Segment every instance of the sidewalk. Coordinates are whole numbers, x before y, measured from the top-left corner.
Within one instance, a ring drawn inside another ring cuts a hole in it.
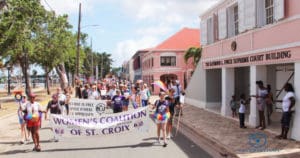
[[[179,127],[180,131],[185,130],[189,130],[205,139],[206,143],[210,143],[211,148],[212,147],[220,153],[220,157],[287,157],[286,154],[290,154],[288,157],[300,157],[300,143],[292,140],[280,140],[273,138],[276,136],[273,133],[256,129],[249,127],[247,129],[243,129],[239,128],[239,123],[237,120],[231,119],[209,111],[189,105],[185,105],[183,111],[183,115],[180,120],[181,126]],[[253,143],[253,139],[249,139],[249,136],[254,136],[261,136],[255,138]]]

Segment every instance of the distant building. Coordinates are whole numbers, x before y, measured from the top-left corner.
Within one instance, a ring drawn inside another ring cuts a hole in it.
[[[155,80],[160,80],[166,83],[171,80],[179,80],[180,84],[184,87],[188,84],[190,78],[194,70],[194,66],[190,59],[188,63],[185,63],[184,58],[185,52],[191,47],[200,47],[200,30],[198,29],[183,28],[183,29],[179,31],[158,45],[154,48],[148,49],[147,51],[143,50],[143,55],[141,59],[142,67],[142,80],[150,86]],[[161,90],[157,87],[152,86],[152,90],[156,95]]]
[[[243,92],[246,96],[255,95],[257,92],[256,81],[261,80],[266,84],[271,85],[275,100],[282,100],[285,93],[282,89],[286,82],[293,83],[296,94],[296,110],[290,136],[294,139],[300,140],[300,126],[299,122],[300,118],[300,40],[299,32],[300,24],[300,0],[223,0],[201,15],[201,43],[203,48],[201,62],[199,64],[187,89],[187,96],[185,101],[189,104],[197,106],[202,108],[213,109],[224,116],[230,116],[231,112],[229,104],[232,95],[236,95],[238,99]],[[250,107],[248,110],[250,113],[247,120],[250,125],[254,126],[258,125],[258,116],[255,98],[252,99]],[[282,103],[276,102],[276,107],[280,109]],[[281,118],[277,118],[278,124],[280,119]],[[280,126],[276,129],[280,130]]]

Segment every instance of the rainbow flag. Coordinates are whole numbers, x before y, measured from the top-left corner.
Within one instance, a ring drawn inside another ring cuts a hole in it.
[[[164,91],[167,91],[169,89],[167,87],[162,81],[158,80],[153,83],[152,84],[159,87],[160,88]]]

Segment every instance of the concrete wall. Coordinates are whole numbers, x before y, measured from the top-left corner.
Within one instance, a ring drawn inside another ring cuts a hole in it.
[[[198,64],[198,65],[195,70],[189,84],[188,85],[186,89],[186,93],[185,102],[188,104],[202,108],[204,108],[206,103],[206,71],[203,69],[202,64]]]
[[[206,71],[208,72],[206,73],[207,77],[206,83],[207,87],[206,88],[207,98],[207,102],[216,103],[220,103],[222,98],[222,74],[221,69],[211,69]]]

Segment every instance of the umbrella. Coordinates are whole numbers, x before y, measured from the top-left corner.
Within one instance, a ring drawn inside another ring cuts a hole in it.
[[[167,91],[169,89],[167,87],[162,81],[158,80],[153,83],[152,84],[160,88],[164,91]]]

